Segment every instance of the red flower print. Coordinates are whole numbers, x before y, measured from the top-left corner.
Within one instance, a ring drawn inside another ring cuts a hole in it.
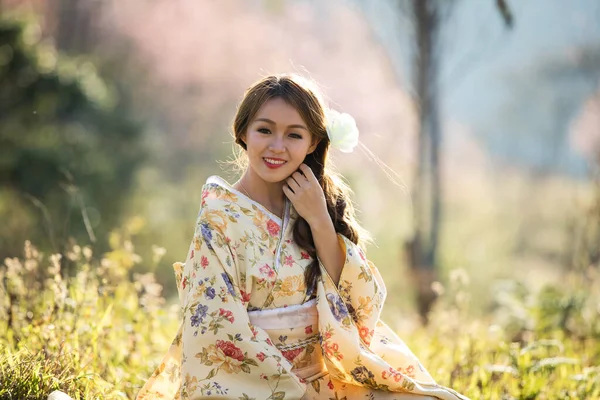
[[[414,372],[415,368],[415,366],[413,365],[409,365],[404,371],[402,368],[398,368],[399,371],[410,377],[414,378],[415,376]]]
[[[259,272],[260,270],[261,274],[270,278],[273,278],[275,275],[275,271],[267,264],[263,265],[265,266],[260,267]]]
[[[382,378],[384,379],[388,379],[388,377],[393,378],[395,382],[399,382],[402,378],[402,376],[398,371],[391,367],[389,368],[389,372],[387,371],[383,371],[382,374]]]
[[[209,262],[206,256],[202,256],[201,258],[201,262],[200,262],[202,267],[205,269],[206,269],[206,268],[209,264]]]
[[[285,264],[287,266],[293,266],[294,260],[293,262],[293,257],[290,255],[289,255],[285,257],[284,265]]]
[[[364,338],[368,336],[369,332],[369,331],[368,327],[362,326],[359,331],[360,337],[364,339]]]
[[[327,386],[328,384],[328,388],[331,390],[334,390],[334,386],[331,380],[329,380]]]
[[[190,259],[193,259],[195,252],[194,254],[194,249],[192,249],[190,255]]]
[[[251,295],[243,290],[240,290],[241,295],[242,297],[242,301],[244,304],[249,302],[251,297]]]
[[[305,334],[312,334],[313,332],[312,325],[310,325],[305,327]]]
[[[238,348],[232,341],[217,340],[216,347],[223,351],[225,355],[233,359],[240,361],[244,361],[244,356],[240,348]]]
[[[228,320],[231,323],[233,323],[235,319],[231,311],[220,308],[219,311],[219,316],[221,316]]]
[[[187,285],[188,280],[187,276],[185,277],[184,278],[182,284],[182,288],[185,289]]]
[[[279,225],[274,221],[271,218],[267,223],[267,229],[269,233],[273,236],[278,236],[280,229]]]
[[[333,345],[331,345],[327,342],[325,342],[324,347],[325,353],[327,357],[334,357],[338,360],[342,360],[343,358],[343,354],[339,353],[339,346],[337,343],[333,343]]]
[[[264,373],[260,375],[260,379],[266,380],[268,379],[266,373],[265,375]]]
[[[293,362],[293,360],[305,349],[303,348],[299,348],[295,349],[286,351],[282,351],[282,354],[288,361]]]
[[[367,345],[370,345],[371,339],[372,334],[373,336],[374,331],[369,330],[369,328],[365,326],[364,326],[360,328],[359,333],[360,336]]]
[[[263,352],[261,352],[257,354],[256,356],[262,363],[265,360],[266,356]]]
[[[310,259],[310,255],[306,252],[301,252],[301,258],[304,259]]]

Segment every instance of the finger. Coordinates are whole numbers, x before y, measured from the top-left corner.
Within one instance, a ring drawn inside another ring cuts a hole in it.
[[[283,191],[287,198],[291,200],[294,196],[295,193],[291,190],[287,184],[284,184],[282,188]]]
[[[309,182],[307,178],[300,172],[296,171],[298,172],[293,173],[292,176],[297,183],[301,186],[303,186],[303,184],[305,184]]]
[[[303,163],[302,163],[299,168],[299,169],[303,174],[307,180],[307,181],[312,182],[317,182],[317,180],[311,168],[307,165]]]
[[[286,181],[287,186],[295,193],[299,191],[297,190],[300,190],[300,186],[293,177],[289,177]]]

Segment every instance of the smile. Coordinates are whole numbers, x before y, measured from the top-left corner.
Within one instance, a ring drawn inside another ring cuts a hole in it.
[[[287,161],[279,159],[269,158],[263,158],[267,167],[272,168],[278,168],[285,164]]]

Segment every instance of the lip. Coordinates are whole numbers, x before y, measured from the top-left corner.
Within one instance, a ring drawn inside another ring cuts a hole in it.
[[[275,169],[281,167],[287,163],[287,161],[282,159],[271,157],[264,157],[263,160],[265,164],[268,168]],[[273,160],[279,161],[283,161],[283,163],[279,164],[274,164],[267,161],[267,158]]]

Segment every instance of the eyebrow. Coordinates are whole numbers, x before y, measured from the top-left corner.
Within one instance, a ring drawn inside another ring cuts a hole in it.
[[[276,125],[277,124],[273,121],[267,118],[258,118],[254,121],[256,122],[260,121],[268,123],[274,125]],[[308,130],[304,125],[296,124],[291,124],[293,125],[289,125],[288,128],[299,128],[308,131]]]

